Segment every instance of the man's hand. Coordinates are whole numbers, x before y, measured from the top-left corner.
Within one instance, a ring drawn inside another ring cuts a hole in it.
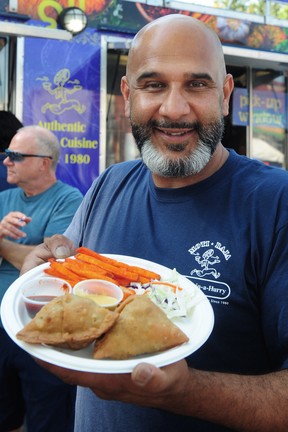
[[[32,219],[21,212],[15,211],[17,212],[11,212],[6,215],[2,220],[0,223],[0,239],[3,239],[5,237],[9,237],[18,240],[19,238],[26,237],[26,234],[20,229],[27,225],[26,224],[30,223]]]
[[[41,264],[45,263],[48,259],[52,257],[59,258],[65,258],[75,254],[75,248],[72,241],[66,237],[62,235],[55,235],[48,238],[41,244],[33,249],[33,251],[27,255],[23,264],[20,274],[22,274]]]
[[[186,397],[186,389],[189,383],[189,370],[185,360],[167,366],[160,369],[148,363],[139,363],[133,370],[131,374],[105,374],[82,372],[66,369],[37,360],[38,363],[67,383],[84,387],[88,387],[99,397],[106,400],[119,400],[119,401],[168,410],[174,412],[181,412],[184,407],[184,400]]]

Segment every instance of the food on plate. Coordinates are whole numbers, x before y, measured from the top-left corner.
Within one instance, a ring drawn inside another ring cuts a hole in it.
[[[134,290],[136,294],[145,294],[158,306],[164,311],[169,319],[180,318],[187,318],[192,312],[194,308],[203,298],[195,285],[190,285],[189,291],[181,287],[180,283],[179,274],[175,268],[171,272],[171,274],[169,278],[165,280],[152,280],[148,283],[144,285],[137,283],[131,283],[130,286]]]
[[[25,327],[20,331],[16,335],[18,339],[31,344],[39,344],[43,343],[49,345],[76,350],[84,348],[90,344],[113,326],[119,315],[118,313],[97,305],[94,301],[71,294],[67,294],[57,297],[45,305]]]
[[[21,285],[20,289],[21,293],[21,297],[30,318],[34,318],[37,312],[39,312],[42,307],[53,299],[64,294],[72,292],[72,288],[65,280],[57,278],[44,276],[45,277],[34,278],[27,280]]]
[[[151,282],[150,286],[146,289],[146,293],[150,299],[164,311],[169,319],[178,318],[187,318],[191,313],[196,305],[203,299],[196,287],[190,289],[189,292],[176,285],[166,282],[154,281],[156,282]]]
[[[100,279],[109,281],[123,287],[127,287],[132,282],[138,282],[142,284],[148,283],[152,280],[160,280],[160,274],[135,266],[129,265],[112,258],[100,254],[85,247],[81,247],[77,249],[77,253],[74,258],[69,258],[59,261],[53,258],[49,260],[50,266],[44,270],[45,273],[51,276],[64,278],[69,282],[72,287],[81,280],[90,279]]]
[[[86,279],[100,279],[109,281],[123,287],[124,297],[130,295],[129,291],[124,289],[124,288],[129,286],[131,282],[138,282],[142,284],[148,283],[152,280],[160,280],[160,275],[152,271],[144,269],[140,267],[130,265],[109,257],[100,254],[83,246],[77,249],[77,254],[72,258],[66,258],[63,260],[57,261],[54,257],[49,260],[50,266],[44,270],[45,273],[51,276],[64,278],[72,287],[77,283]]]
[[[45,273],[56,277],[60,276],[73,285],[73,294],[68,294],[55,298],[42,308],[31,321],[22,330],[17,333],[17,338],[31,344],[43,344],[75,350],[82,349],[94,342],[93,358],[100,359],[124,360],[147,354],[155,354],[183,344],[190,340],[187,336],[171,319],[175,318],[182,319],[187,317],[193,307],[197,303],[196,298],[189,300],[190,295],[179,284],[179,275],[175,268],[168,280],[163,281],[158,273],[105,256],[84,247],[79,247],[76,256],[57,261],[53,258],[50,262],[50,267],[44,269]],[[102,292],[103,284],[117,289],[120,293],[118,308],[113,305],[113,311],[106,305],[100,305],[89,297],[100,293],[103,297],[113,293],[109,292]],[[77,291],[83,284],[87,285],[82,293]],[[97,291],[99,283],[102,289]],[[99,279],[94,279],[97,274]]]
[[[154,353],[178,346],[188,341],[189,339],[184,332],[173,323],[159,307],[155,304],[145,295],[135,295],[129,297],[119,305],[116,311],[120,314],[114,326],[101,338],[96,340],[93,355],[95,359],[112,359],[117,360],[128,359],[135,356]]]
[[[103,307],[111,307],[115,308],[123,299],[123,292],[119,286],[115,284],[108,281],[96,279],[90,279],[81,281],[73,287],[73,294],[82,297],[91,299],[99,305]]]

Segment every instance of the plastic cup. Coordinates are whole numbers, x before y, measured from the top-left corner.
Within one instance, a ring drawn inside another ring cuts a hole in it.
[[[88,280],[84,280],[76,284],[73,289],[73,294],[83,297],[88,298],[94,301],[100,306],[109,308],[114,307],[122,301],[123,297],[123,292],[121,288],[117,285],[111,282],[105,280],[95,279],[90,279]]]
[[[56,297],[61,296],[67,293],[71,293],[72,289],[71,285],[63,279],[51,277],[39,277],[41,278],[33,279],[27,281],[20,287],[22,299],[26,308],[28,315],[32,318],[39,312],[42,307]]]

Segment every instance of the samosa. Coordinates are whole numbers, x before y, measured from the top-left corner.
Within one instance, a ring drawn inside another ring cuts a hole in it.
[[[25,327],[20,331],[16,335],[18,339],[32,344],[44,344],[76,350],[84,348],[90,344],[113,326],[119,315],[118,313],[107,309],[97,305],[94,301],[71,294],[65,294],[65,295],[57,297],[45,305]]]
[[[187,342],[189,339],[185,333],[168,318],[164,312],[145,295],[135,295],[127,298],[116,310],[120,315],[115,324],[102,338],[96,340],[95,344],[93,357],[96,359],[113,359],[115,360],[128,359],[135,356],[160,352]]]

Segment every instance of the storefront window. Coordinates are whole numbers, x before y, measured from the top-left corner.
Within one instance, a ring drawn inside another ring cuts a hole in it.
[[[110,166],[112,164],[127,160],[131,160],[138,157],[138,152],[131,131],[129,119],[126,118],[124,112],[124,101],[120,89],[121,78],[125,75],[126,71],[127,54],[123,53],[119,50],[109,50],[107,60],[107,120],[106,118],[107,130],[106,166]]]
[[[252,75],[252,141],[250,145],[251,157],[259,159],[268,164],[283,168],[285,167],[285,133],[287,125],[287,106],[285,78],[282,72],[273,70],[253,70]]]
[[[225,119],[225,133],[222,142],[225,147],[235,150],[238,154],[247,155],[247,128],[249,121],[249,114],[248,109],[249,103],[247,87],[248,83],[248,75],[246,67],[232,66],[227,65],[227,73],[232,74],[234,81],[234,90],[231,96],[229,110],[229,114]]]

